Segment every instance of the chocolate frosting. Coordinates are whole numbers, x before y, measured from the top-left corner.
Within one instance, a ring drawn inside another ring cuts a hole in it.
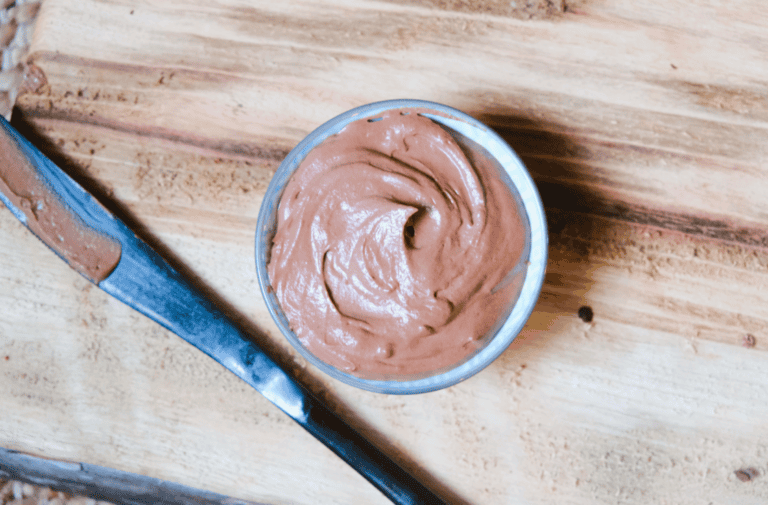
[[[119,242],[92,229],[83,223],[61,202],[59,198],[40,178],[35,168],[19,149],[15,142],[6,135],[0,134],[0,190],[25,217],[25,224],[34,234],[66,260],[70,266],[93,282],[98,283],[105,279],[118,264],[121,254],[121,247]]]
[[[459,363],[481,347],[485,336],[511,308],[517,293],[512,273],[520,261],[525,241],[524,227],[515,200],[491,161],[480,155],[468,156],[445,129],[415,109],[399,109],[368,119],[356,120],[312,150],[300,165],[286,187],[279,204],[277,230],[273,240],[268,270],[273,288],[289,323],[303,345],[320,359],[342,370],[367,379],[426,373]]]

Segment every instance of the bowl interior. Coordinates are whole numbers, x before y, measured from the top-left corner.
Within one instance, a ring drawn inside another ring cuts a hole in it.
[[[541,288],[546,262],[547,238],[543,207],[535,186],[523,164],[516,154],[493,130],[458,110],[436,103],[413,100],[393,100],[366,105],[349,111],[325,123],[309,135],[293,149],[281,164],[270,184],[263,200],[258,218],[256,236],[256,265],[260,287],[270,313],[283,334],[306,359],[329,375],[348,384],[370,391],[393,394],[408,394],[428,392],[453,385],[477,373],[499,356],[515,338],[531,314]],[[272,242],[276,229],[278,208],[281,196],[292,175],[309,152],[327,138],[339,132],[349,123],[364,118],[374,118],[385,111],[399,108],[418,109],[418,113],[433,120],[450,133],[473,163],[482,158],[489,161],[498,170],[498,175],[510,190],[515,200],[526,231],[525,246],[519,262],[504,282],[516,283],[516,296],[510,303],[506,312],[480,342],[480,348],[463,360],[448,367],[421,374],[361,377],[346,373],[318,359],[303,346],[292,330],[271,287],[267,270]]]

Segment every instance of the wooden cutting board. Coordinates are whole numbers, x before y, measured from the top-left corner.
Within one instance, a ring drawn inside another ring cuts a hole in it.
[[[762,1],[670,0],[536,0],[459,2],[450,0],[200,1],[44,0],[29,57],[41,85],[19,97],[13,120],[35,142],[203,285],[249,327],[335,409],[454,504],[763,504],[768,500],[768,21]],[[543,293],[529,324],[505,354],[478,376],[447,390],[411,397],[386,396],[355,390],[323,376],[294,354],[272,323],[258,291],[253,260],[255,223],[261,199],[279,162],[307,133],[337,114],[367,102],[402,97],[432,100],[459,108],[491,125],[520,153],[535,178],[546,206],[550,229],[550,261]],[[115,301],[69,269],[4,210],[0,211],[0,446],[39,455],[107,466],[268,504],[384,504],[382,495],[257,393],[172,334]],[[576,315],[581,306],[592,307],[594,319],[586,323]]]

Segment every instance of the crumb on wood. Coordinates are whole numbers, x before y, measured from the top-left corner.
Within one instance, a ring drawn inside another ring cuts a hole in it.
[[[749,468],[745,468],[734,471],[735,476],[742,482],[748,482],[753,480],[760,475],[757,469],[751,467]]]
[[[745,334],[742,339],[742,344],[744,347],[751,348],[755,347],[757,342],[755,336],[751,334]]]

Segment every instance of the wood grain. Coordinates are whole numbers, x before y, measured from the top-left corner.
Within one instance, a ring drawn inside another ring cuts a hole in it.
[[[768,63],[768,15],[760,2],[582,0],[578,2],[237,2],[149,2],[44,0],[30,60],[44,73],[48,85],[20,97],[13,119],[45,151],[198,280],[238,318],[263,334],[263,341],[342,414],[454,503],[528,504],[763,503],[768,499],[768,256]],[[253,237],[260,200],[280,160],[305,135],[332,116],[365,102],[398,97],[429,99],[457,107],[492,125],[521,155],[542,191],[550,228],[550,258],[544,290],[530,322],[508,351],[480,375],[447,390],[414,397],[383,396],[350,389],[309,369],[280,336],[259,296],[253,264]],[[382,496],[266,401],[171,334],[119,304],[68,269],[6,212],[0,212],[0,305],[13,308],[0,313],[0,398],[8,408],[0,425],[0,446],[47,456],[108,466],[263,503],[385,503]],[[594,320],[585,324],[576,314],[583,304],[593,308]],[[758,476],[744,483],[734,471],[755,468]]]

